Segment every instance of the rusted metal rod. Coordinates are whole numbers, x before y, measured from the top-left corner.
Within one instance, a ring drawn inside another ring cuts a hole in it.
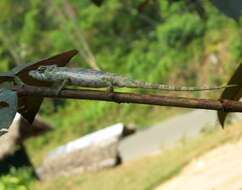
[[[60,98],[81,99],[96,100],[113,102],[120,103],[130,103],[143,104],[164,106],[168,106],[188,108],[192,108],[212,110],[222,110],[226,112],[242,112],[242,102],[240,102],[229,100],[224,100],[200,99],[180,97],[163,96],[155,95],[150,95],[134,93],[127,93],[113,92],[109,93],[104,91],[96,90],[91,90],[81,89],[83,90],[75,89],[64,89],[57,95],[55,89],[48,88],[44,87],[40,87],[30,86],[27,85],[22,87],[13,87],[12,90],[15,90],[19,96],[35,96],[55,98]]]

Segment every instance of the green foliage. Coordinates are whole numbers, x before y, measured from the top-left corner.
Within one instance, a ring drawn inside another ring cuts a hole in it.
[[[175,48],[180,49],[187,45],[194,40],[199,37],[202,37],[205,31],[205,25],[203,21],[197,16],[193,14],[189,13],[185,13],[187,14],[179,15],[175,15],[170,17],[164,24],[159,26],[157,30],[159,42],[164,45],[164,49],[168,50],[169,52],[169,48]]]
[[[0,190],[30,190],[29,186],[33,179],[31,175],[31,171],[28,169],[27,168],[23,169],[15,170],[17,169],[12,168],[9,174],[4,176],[1,176],[0,179]]]
[[[178,144],[170,149],[163,149],[160,154],[133,161],[130,163],[124,164],[116,168],[104,170],[99,172],[87,173],[71,177],[60,177],[56,179],[43,182],[38,182],[33,185],[34,189],[38,190],[61,189],[75,190],[80,189],[119,190],[132,190],[136,189],[141,190],[155,189],[160,185],[178,174],[188,164],[207,152],[226,143],[234,143],[241,139],[242,133],[241,125],[240,124],[226,128],[226,131],[214,129],[206,130],[198,138],[192,139],[184,139]]]
[[[57,0],[50,1],[30,0],[21,1],[15,0],[1,0],[0,5],[1,12],[0,19],[0,71],[6,70],[16,64],[33,61],[40,58],[47,57],[64,50],[75,48],[81,52],[74,60],[72,66],[77,66],[89,68],[96,64],[103,70],[129,76],[133,78],[151,82],[157,82],[178,85],[217,85],[225,83],[237,62],[242,61],[241,33],[241,25],[237,24],[232,20],[227,18],[222,14],[207,1],[201,1],[207,17],[201,17],[196,7],[186,1],[178,0],[174,1],[168,0],[151,1],[140,13],[137,8],[143,0],[125,1],[113,0],[105,1],[100,9],[87,0],[78,1],[70,0],[61,1]],[[51,100],[46,100],[41,109],[41,114],[56,127],[56,131],[36,140],[31,141],[29,146],[32,153],[42,148],[46,151],[55,146],[68,140],[113,123],[118,122],[134,123],[137,127],[142,127],[160,119],[165,114],[163,109],[157,109],[151,106],[129,105],[116,105],[109,103],[90,101],[74,101],[68,100],[61,103]],[[211,55],[216,56],[218,61],[214,63],[210,59]],[[204,95],[217,98],[217,93]],[[149,115],[146,119],[140,115]],[[199,96],[198,94],[188,94]]]

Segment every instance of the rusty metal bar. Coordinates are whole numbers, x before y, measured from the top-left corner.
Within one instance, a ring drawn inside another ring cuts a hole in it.
[[[163,106],[168,106],[188,108],[192,108],[212,110],[222,110],[226,112],[242,112],[242,102],[240,102],[229,100],[220,100],[204,99],[200,99],[180,97],[163,96],[155,95],[150,95],[134,93],[127,93],[113,92],[109,93],[104,91],[96,90],[91,90],[81,89],[83,90],[75,89],[64,89],[57,95],[55,89],[48,88],[44,87],[37,87],[27,85],[22,87],[12,87],[17,92],[19,96],[35,96],[55,98],[85,99],[92,100],[106,101],[120,103],[130,103],[143,104]]]

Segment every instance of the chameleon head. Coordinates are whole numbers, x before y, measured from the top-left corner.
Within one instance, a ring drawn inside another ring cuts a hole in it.
[[[52,73],[52,71],[58,66],[54,65],[50,65],[52,66],[40,66],[37,70],[33,70],[29,72],[29,75],[34,78],[38,80],[47,80],[51,79]]]

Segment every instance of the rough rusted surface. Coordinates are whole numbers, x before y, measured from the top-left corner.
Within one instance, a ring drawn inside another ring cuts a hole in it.
[[[106,91],[78,89],[67,89],[63,90],[57,95],[55,90],[53,89],[42,87],[35,87],[27,85],[23,87],[14,87],[13,90],[17,91],[19,96],[30,96],[41,97],[60,98],[81,99],[96,100],[113,102],[120,103],[130,103],[143,104],[163,106],[172,106],[177,107],[192,108],[213,110],[217,110],[229,112],[242,112],[242,103],[240,102],[229,100],[220,100],[204,99],[200,99],[180,97],[163,96],[155,95],[151,95],[132,93],[107,92]]]

